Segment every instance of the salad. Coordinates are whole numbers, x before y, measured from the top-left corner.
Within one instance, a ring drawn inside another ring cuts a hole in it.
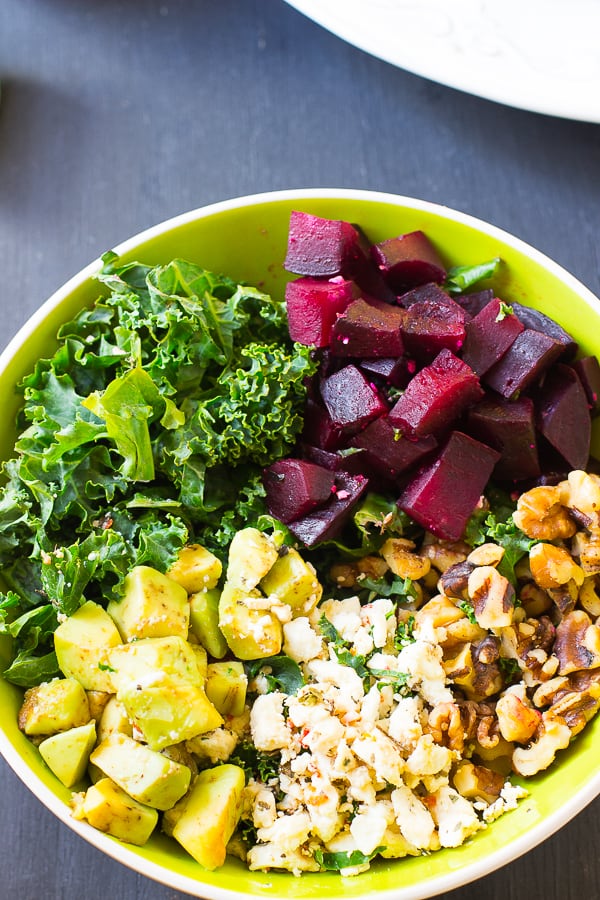
[[[159,827],[209,870],[236,854],[252,869],[359,874],[377,858],[390,859],[458,846],[527,796],[527,778],[547,768],[600,707],[600,596],[600,479],[589,467],[591,417],[597,413],[600,366],[592,357],[576,359],[573,339],[540,312],[500,300],[487,287],[502,261],[449,269],[421,231],[371,245],[355,226],[294,212],[285,267],[296,274],[281,301],[179,259],[155,268],[104,255],[99,301],[60,329],[58,350],[24,379],[15,456],[5,464],[0,501],[1,631],[12,640],[13,654],[3,677],[26,690],[18,724],[72,795],[73,815],[124,841],[143,845]]]

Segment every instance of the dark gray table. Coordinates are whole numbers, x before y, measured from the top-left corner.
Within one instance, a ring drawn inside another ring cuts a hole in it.
[[[283,188],[323,186],[377,189],[433,200],[481,217],[514,233],[557,260],[595,292],[600,293],[600,126],[551,118],[512,109],[460,93],[396,69],[342,42],[276,0],[4,0],[0,4],[0,76],[4,85],[0,113],[0,311],[2,345],[55,288],[106,249],[142,229],[179,212],[238,195]],[[4,765],[0,762],[0,897],[4,900],[103,900],[107,897],[164,900],[181,896],[108,860],[53,818]],[[482,881],[445,896],[445,900],[571,900],[592,900],[600,896],[600,856],[597,847],[600,801],[595,801],[559,834],[523,858]]]

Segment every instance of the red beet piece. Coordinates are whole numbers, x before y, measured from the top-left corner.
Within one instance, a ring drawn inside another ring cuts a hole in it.
[[[538,430],[567,463],[573,469],[585,469],[590,454],[591,422],[587,397],[576,372],[570,366],[559,364],[547,373],[536,400],[536,422]]]
[[[484,289],[484,290],[467,294],[456,295],[455,300],[465,311],[468,320],[475,317],[490,301],[494,299],[494,293],[492,289]]]
[[[500,480],[519,481],[531,478],[537,478],[541,473],[536,437],[534,404],[530,398],[522,397],[515,401],[510,401],[489,396],[469,410],[466,427],[470,435],[499,451],[501,456],[494,470],[494,477]]]
[[[403,347],[400,327],[406,314],[400,307],[385,304],[374,305],[361,298],[352,302],[334,324],[331,332],[330,347],[332,354],[340,356],[378,358],[393,356],[400,356],[403,352]]]
[[[313,445],[328,451],[335,451],[342,443],[342,430],[334,424],[327,410],[318,402],[308,399],[305,406],[304,417],[304,423],[301,436],[302,441],[308,444]]]
[[[398,428],[405,434],[421,437],[430,434],[437,435],[452,425],[470,405],[482,398],[483,392],[476,375],[467,365],[448,350],[442,350],[433,362],[419,371],[408,385],[404,393],[390,411],[388,419],[392,426]]]
[[[462,356],[463,360],[481,377],[493,367],[504,355],[524,328],[518,317],[512,313],[508,312],[500,299],[494,297],[466,326],[466,334]]]
[[[465,313],[457,303],[448,298],[448,302],[440,303],[430,300],[424,300],[413,303],[406,311],[402,329],[402,335],[406,352],[419,360],[431,361],[444,347],[455,353],[459,353],[465,341]]]
[[[586,356],[572,363],[572,367],[576,372],[581,382],[586,394],[591,415],[596,416],[600,411],[600,365],[597,358],[593,356]]]
[[[402,294],[398,298],[398,303],[408,310],[414,304],[426,301],[439,305],[446,305],[453,306],[455,302],[446,291],[433,281],[414,288]]]
[[[482,380],[490,387],[506,398],[523,391],[538,381],[542,375],[563,352],[563,346],[553,338],[543,333],[526,328],[517,337],[499,362],[489,370]]]
[[[382,416],[371,423],[362,431],[350,440],[350,446],[364,451],[368,463],[380,474],[392,481],[400,474],[411,468],[437,447],[437,442],[431,434],[422,438],[412,439],[408,437],[403,437],[389,422],[388,417]]]
[[[321,382],[321,395],[334,426],[340,428],[345,435],[354,434],[374,419],[387,412],[387,407],[374,384],[370,383],[356,366],[348,365]]]
[[[320,280],[313,278],[303,277],[287,284],[285,293],[290,336],[292,340],[308,346],[324,347],[329,344],[332,328],[337,318],[357,296],[358,290],[353,282],[340,277],[328,280]]]
[[[392,238],[372,246],[371,253],[384,278],[390,287],[399,292],[406,291],[412,287],[430,282],[443,282],[446,276],[446,271],[442,260],[429,238],[420,230]]]
[[[366,491],[369,484],[368,479],[360,475],[355,477],[341,471],[335,478],[335,489],[327,503],[308,514],[296,520],[289,525],[290,530],[299,541],[307,547],[311,547],[320,542],[337,537],[351,517],[355,508]]]
[[[301,452],[302,458],[321,466],[333,472],[344,471],[351,474],[367,474],[364,469],[367,465],[365,452],[358,452],[328,451],[321,448],[308,445],[301,445]]]
[[[360,367],[366,374],[369,379],[373,377],[388,385],[399,388],[405,388],[416,372],[418,367],[415,360],[405,356],[397,358],[369,359],[364,359],[360,361]]]
[[[457,540],[461,538],[468,520],[474,510],[500,456],[497,451],[458,431],[454,431],[444,448],[434,461],[428,465],[410,481],[398,500],[398,506],[417,522],[437,536],[446,540]]]
[[[562,359],[564,360],[571,359],[576,353],[578,346],[573,337],[567,332],[554,320],[537,309],[514,302],[511,304],[514,311],[525,327],[545,334],[553,338],[559,342],[563,348]]]
[[[263,475],[267,506],[272,516],[287,524],[307,514],[330,499],[335,482],[332,472],[321,466],[305,460],[286,458],[276,462],[264,470]]]

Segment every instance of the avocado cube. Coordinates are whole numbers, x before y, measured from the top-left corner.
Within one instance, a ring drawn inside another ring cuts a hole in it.
[[[126,644],[121,644],[108,652],[107,657],[115,692],[117,692],[132,680],[144,686],[166,676],[201,686],[205,680],[199,668],[197,657],[191,645],[179,636],[167,636],[168,637],[145,638]]]
[[[100,743],[110,735],[116,733],[122,733],[131,737],[133,732],[131,723],[126,710],[122,703],[113,695],[107,704],[100,718],[98,725],[98,743]]]
[[[278,557],[278,551],[272,538],[252,527],[248,527],[237,532],[230,543],[226,579],[229,584],[245,591],[255,588],[271,568]]]
[[[207,697],[202,687],[164,676],[153,684],[146,684],[142,687],[131,681],[121,689],[117,695],[127,711],[128,717],[139,731],[150,748],[156,751],[212,730],[223,724],[223,718]]]
[[[91,718],[98,722],[99,722],[106,706],[112,695],[112,693],[92,690],[87,690],[86,693],[88,700],[89,709]]]
[[[225,764],[202,771],[198,776],[187,800],[183,811],[173,827],[173,836],[195,860],[207,869],[214,870],[225,862],[227,845],[239,821],[242,805],[242,794],[245,784],[244,772],[240,767],[230,764]]]
[[[80,814],[95,828],[133,845],[142,846],[147,842],[158,821],[158,811],[140,803],[131,797],[107,777],[101,779],[88,789],[82,804]]]
[[[113,734],[100,743],[90,756],[90,761],[99,768],[131,797],[141,803],[159,810],[165,810],[174,805],[187,791],[191,778],[191,772],[188,767],[178,763],[123,734]]]
[[[217,588],[210,590],[203,590],[192,594],[190,598],[190,624],[191,630],[200,643],[214,659],[222,659],[228,651],[227,643],[219,628],[219,601],[221,593]]]
[[[231,651],[240,660],[258,659],[275,655],[280,652],[283,641],[283,634],[281,622],[267,607],[267,599],[256,590],[245,591],[226,582],[219,603],[219,627],[224,636]]]
[[[208,664],[207,679],[205,689],[209,699],[223,716],[240,716],[244,710],[248,680],[242,663],[238,661],[228,661]]]
[[[110,693],[114,691],[110,677],[110,672],[104,667],[106,650],[122,643],[120,634],[111,616],[98,604],[88,601],[58,626],[54,635],[54,644],[59,666],[65,676],[76,678],[86,690],[94,690]]]
[[[96,742],[96,734],[95,721],[93,720],[87,724],[58,733],[47,738],[40,743],[38,748],[41,755],[48,766],[66,787],[72,787],[84,777],[88,763],[90,754]]]
[[[190,646],[195,657],[197,666],[202,680],[202,684],[204,684],[206,680],[208,663],[208,658],[206,649],[199,644],[194,644],[190,643]]]
[[[29,736],[50,735],[86,724],[90,721],[89,703],[84,689],[79,682],[72,678],[65,678],[43,683],[26,691],[18,719],[19,728]]]
[[[222,565],[220,560],[208,550],[197,544],[184,546],[179,552],[177,560],[166,574],[184,588],[189,595],[199,591],[215,588],[222,573]]]
[[[312,565],[304,560],[298,551],[290,547],[285,554],[280,556],[262,580],[260,585],[261,589],[267,596],[275,598],[278,602],[289,605],[292,609],[294,616],[306,616],[318,603],[321,598],[323,590]]]
[[[145,566],[137,566],[126,576],[124,584],[124,596],[119,600],[112,600],[106,609],[115,622],[123,640],[129,641],[152,637],[179,636],[187,639],[189,624],[189,608],[187,591],[179,584],[151,567]]]

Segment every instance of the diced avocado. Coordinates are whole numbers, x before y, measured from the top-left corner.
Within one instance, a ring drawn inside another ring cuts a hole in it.
[[[221,592],[217,589],[195,592],[190,598],[190,626],[193,633],[201,644],[214,659],[222,659],[228,651],[227,643],[219,628],[219,601]]]
[[[131,797],[139,802],[156,809],[165,810],[174,805],[187,791],[191,777],[190,769],[178,763],[123,734],[113,734],[100,743],[91,754],[90,761],[99,768]]]
[[[280,652],[283,640],[282,622],[267,608],[255,608],[250,605],[254,601],[262,599],[266,603],[266,599],[257,590],[245,591],[226,583],[219,602],[219,626],[231,651],[240,660],[250,660],[273,656]]]
[[[98,725],[98,742],[100,743],[110,735],[116,733],[122,733],[132,737],[132,726],[125,708],[121,702],[113,695],[107,704],[103,712]]]
[[[222,565],[220,560],[208,550],[197,544],[184,546],[179,552],[177,560],[169,570],[167,574],[170,578],[185,588],[189,595],[199,591],[215,588],[222,573]]]
[[[72,787],[84,777],[88,763],[90,754],[96,742],[96,734],[95,721],[93,720],[87,724],[58,733],[47,738],[39,744],[39,752],[48,766],[66,787]]]
[[[237,532],[232,539],[229,549],[226,579],[230,585],[245,591],[255,588],[271,568],[278,557],[278,552],[273,540],[265,534],[252,527],[247,527]]]
[[[106,706],[112,695],[111,693],[101,691],[87,690],[86,692],[88,700],[89,709],[91,718],[98,722],[99,722]]]
[[[131,681],[118,692],[118,698],[123,704],[132,723],[138,728],[151,750],[158,750],[212,730],[223,723],[223,719],[206,695],[202,687],[166,677],[151,684],[147,683],[142,687]]]
[[[242,663],[238,661],[228,661],[209,664],[207,673],[206,692],[209,699],[223,716],[238,716],[242,714],[245,704],[248,680]]]
[[[239,821],[242,803],[241,798],[245,783],[244,771],[239,767],[228,763],[201,772],[198,776],[187,800],[183,811],[173,827],[173,836],[195,860],[207,869],[213,870],[224,864],[227,845]]]
[[[289,605],[296,616],[305,616],[316,606],[321,598],[323,590],[312,565],[304,560],[296,549],[289,548],[286,553],[278,557],[272,567],[262,580],[260,586],[263,592],[268,596],[273,596],[278,602]]]
[[[54,644],[59,666],[66,677],[75,677],[86,690],[95,690],[111,693],[113,689],[109,671],[104,667],[106,650],[122,643],[119,631],[110,615],[98,604],[88,601],[58,626],[54,634]]]
[[[187,591],[179,584],[151,567],[145,566],[137,566],[126,576],[124,584],[124,596],[119,600],[112,600],[108,606],[108,612],[115,622],[124,641],[138,640],[142,638],[176,636],[187,638],[189,623],[189,608]]]
[[[139,803],[108,778],[102,778],[88,789],[76,817],[83,817],[95,828],[126,842],[140,846],[147,842],[158,821],[158,813],[155,809]]]
[[[65,678],[43,683],[26,691],[23,704],[18,715],[19,728],[28,735],[50,735],[86,724],[90,721],[89,703],[85,691],[79,682],[72,678]]]
[[[208,660],[207,652],[205,648],[199,644],[189,644],[195,656],[197,665],[203,684],[205,683],[207,674]]]
[[[179,636],[146,638],[116,647],[108,652],[107,661],[110,666],[115,693],[130,682],[134,681],[144,685],[165,676],[199,685],[203,684],[204,678],[198,667],[198,659],[191,645]]]

